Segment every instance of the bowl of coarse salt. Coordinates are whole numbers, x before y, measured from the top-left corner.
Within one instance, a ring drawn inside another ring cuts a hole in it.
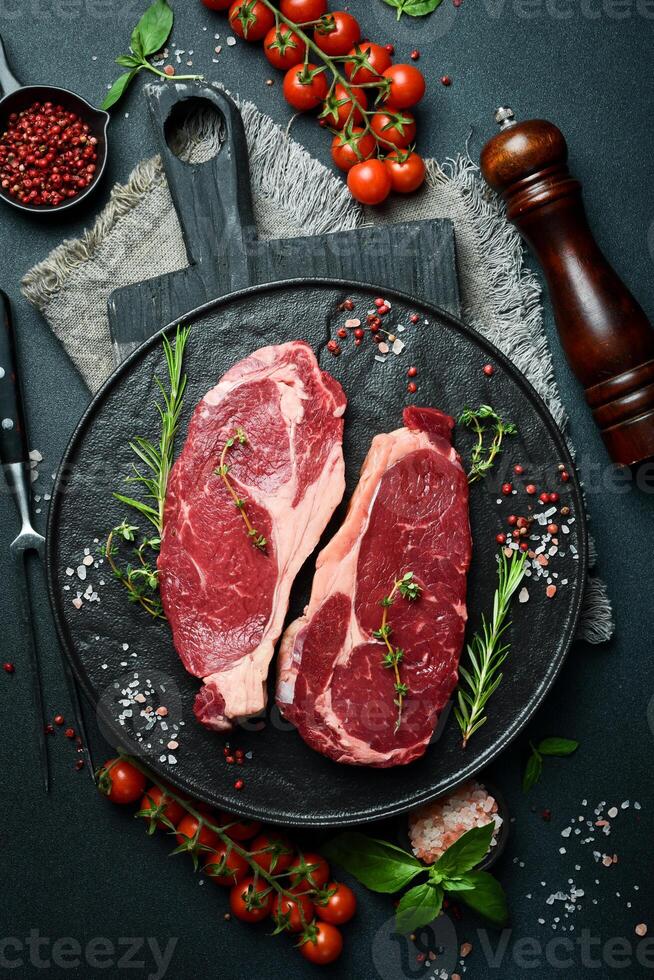
[[[509,833],[509,813],[505,800],[497,790],[474,780],[469,780],[447,795],[410,813],[408,819],[408,836],[412,851],[418,859],[428,864],[434,864],[449,847],[470,829],[484,826],[493,820],[495,828],[488,853],[477,866],[475,870],[488,870],[498,860],[505,848]]]

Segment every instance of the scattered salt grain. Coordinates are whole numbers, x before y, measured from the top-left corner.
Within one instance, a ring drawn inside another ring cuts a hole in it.
[[[530,597],[528,589],[525,587],[523,587],[518,595],[518,599],[520,603],[524,603],[528,602]]]
[[[227,46],[231,47],[235,46],[237,42],[235,37],[231,36],[228,36],[226,40]]]
[[[643,937],[647,934],[648,928],[645,923],[641,923],[635,926],[635,932],[639,937]]]

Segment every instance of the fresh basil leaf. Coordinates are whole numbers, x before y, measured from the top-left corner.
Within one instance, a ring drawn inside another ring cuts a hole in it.
[[[406,893],[401,899],[397,907],[395,924],[396,932],[403,935],[408,934],[423,926],[430,924],[441,912],[443,900],[443,891],[440,886],[428,883],[416,886]]]
[[[476,866],[488,852],[495,829],[494,821],[492,820],[487,825],[469,830],[447,849],[434,866],[435,873],[441,878],[454,878],[464,874]]]
[[[340,835],[323,846],[322,853],[330,860],[351,874],[365,886],[373,891],[385,893],[394,893],[405,887],[420,873],[426,870],[420,862],[407,852],[387,842],[377,840],[356,832],[348,832]]]
[[[442,0],[384,0],[384,2],[397,10],[397,19],[399,20],[403,14],[407,14],[413,17],[421,17],[431,13],[439,7]]]
[[[115,59],[115,60],[118,65],[129,68],[139,67],[142,63],[142,62],[139,58],[133,55],[122,55]]]
[[[573,740],[553,737],[542,740],[538,746],[538,752],[544,756],[553,756],[564,757],[573,754],[579,746],[578,742]]]
[[[134,44],[140,45],[139,55],[147,57],[157,52],[163,48],[171,33],[174,19],[173,12],[166,0],[157,0],[146,10],[134,31],[132,37],[132,46],[135,54],[137,54]]]
[[[472,890],[459,891],[458,896],[459,900],[497,926],[504,927],[508,921],[508,907],[505,893],[501,885],[493,876],[486,872],[473,872],[467,877],[475,885]]]
[[[442,880],[441,884],[444,890],[450,892],[456,892],[472,890],[476,887],[474,882],[469,875],[465,875],[454,878],[447,878]]]
[[[543,766],[541,757],[539,753],[533,753],[530,757],[527,764],[523,778],[523,785],[522,783],[523,792],[528,793],[531,789],[540,779]]]
[[[133,70],[120,76],[113,84],[102,103],[101,108],[105,110],[111,107],[120,100],[131,82],[138,72],[139,68],[134,68]]]
[[[143,41],[140,31],[140,21],[132,32],[130,42],[130,47],[137,60],[144,60]]]

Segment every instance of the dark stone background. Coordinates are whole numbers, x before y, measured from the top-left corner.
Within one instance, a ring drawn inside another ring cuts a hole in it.
[[[579,738],[582,747],[572,760],[552,760],[539,787],[526,799],[519,788],[527,740],[522,738],[492,770],[516,817],[508,852],[498,872],[509,894],[514,930],[503,956],[490,963],[473,919],[457,924],[459,941],[470,939],[476,948],[466,962],[471,977],[643,976],[647,968],[634,960],[634,925],[652,916],[652,741],[646,710],[654,688],[652,657],[651,497],[631,485],[618,488],[578,388],[559,352],[548,307],[559,384],[570,415],[600,555],[600,572],[610,585],[618,623],[617,639],[602,649],[576,645],[554,691],[532,725],[531,737],[553,734]],[[430,20],[395,23],[393,12],[378,0],[353,0],[349,5],[372,37],[395,41],[400,59],[418,45],[431,86],[421,114],[423,150],[441,159],[462,150],[470,133],[473,156],[492,131],[491,110],[508,101],[522,118],[541,115],[556,121],[570,140],[573,169],[585,184],[591,221],[609,256],[651,313],[654,309],[652,270],[652,52],[654,9],[650,0],[486,0],[454,9],[447,0]],[[5,554],[15,531],[14,511],[5,495],[0,501],[2,658],[17,661],[15,676],[1,675],[0,768],[2,775],[2,937],[25,940],[33,929],[51,940],[73,936],[84,946],[90,939],[135,936],[179,939],[168,976],[180,980],[207,975],[225,980],[314,975],[285,939],[268,939],[267,932],[222,922],[226,899],[208,884],[201,888],[189,869],[168,861],[164,839],[148,840],[128,815],[104,803],[72,765],[73,752],[60,731],[51,745],[54,789],[45,800],[37,773],[33,717],[21,639],[14,619],[16,580]],[[99,102],[142,6],[139,0],[0,0],[0,28],[17,74],[26,82],[51,81]],[[43,473],[48,480],[88,397],[82,384],[42,320],[19,295],[19,277],[63,238],[77,236],[94,215],[86,212],[58,224],[29,220],[2,208],[1,284],[15,302],[33,445],[44,453]],[[177,0],[176,45],[195,50],[194,67],[251,99],[283,124],[289,116],[260,53],[243,45],[224,50],[218,65],[211,64],[214,31],[226,36],[225,21],[204,10],[198,0]],[[391,914],[390,900],[360,890],[360,916],[347,930],[347,951],[327,976],[390,980],[432,975],[379,933]],[[124,181],[134,164],[154,148],[137,85],[111,124],[112,152],[108,179],[91,207],[101,209],[113,181]],[[628,799],[641,801],[642,810],[620,812],[611,837],[596,846],[620,857],[610,870],[594,864],[591,846],[562,840],[559,832],[573,816]],[[1,975],[74,977],[121,976],[129,965],[38,966],[11,945],[0,950],[21,963],[0,962]],[[67,711],[67,700],[45,599],[39,587],[38,628],[44,659],[49,712]],[[586,929],[593,959],[578,944],[571,955],[563,946],[518,962],[514,942],[527,936],[545,945],[557,936],[579,941]],[[543,901],[548,894],[566,888],[569,877],[587,893],[569,921]],[[325,136],[309,121],[300,121],[293,133],[324,161],[329,160]],[[151,953],[126,976],[147,976],[153,970]],[[443,72],[454,78],[449,90],[437,83]],[[553,821],[544,824],[538,811],[550,807]],[[52,946],[45,944],[40,955],[51,961]],[[493,949],[501,937],[488,934]]]

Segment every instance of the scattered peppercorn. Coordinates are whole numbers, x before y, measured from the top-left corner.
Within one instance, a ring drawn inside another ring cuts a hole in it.
[[[513,468],[516,475],[522,475],[524,472],[524,467],[520,464],[515,464]]]
[[[448,75],[443,75],[440,80],[442,85],[446,87],[448,87],[452,84],[452,80],[450,76]]]
[[[509,525],[514,526],[517,524],[518,519],[516,515],[510,515],[507,519]]]
[[[341,309],[345,311],[352,311],[354,308],[354,303],[352,299],[346,299],[341,305]]]
[[[330,340],[327,345],[327,350],[335,356],[338,356],[341,352],[340,346],[336,340]]]
[[[78,771],[82,770],[84,766],[84,762],[82,759],[78,759],[75,763],[75,769]]]
[[[413,378],[417,376],[418,372],[417,368],[414,366],[412,366],[408,368],[407,374],[409,378]]]
[[[244,781],[241,779],[237,779],[234,784],[234,788],[239,791],[241,791],[244,787]]]
[[[537,491],[536,485],[532,484],[528,484],[525,488],[526,493],[530,495],[535,495]]]
[[[65,720],[63,715],[59,714],[57,714],[53,719],[55,724],[60,725],[58,726],[63,725]]]
[[[415,382],[409,382],[408,386],[407,384],[407,389],[409,393],[413,394],[417,392],[417,386]]]
[[[65,736],[70,739],[76,738],[75,737],[75,732],[73,728],[67,728],[65,732]]]
[[[412,324],[416,324],[420,321],[420,316],[416,313],[415,313],[410,316],[410,320]]]
[[[489,364],[485,364],[483,368],[483,372],[487,377],[491,377],[494,373],[494,369],[493,365]]]
[[[3,668],[5,672],[9,674],[13,674],[15,671],[15,667],[13,663],[7,662],[3,664]]]
[[[411,53],[411,55],[410,56],[412,60],[416,61],[420,59],[420,53],[418,49],[414,49]]]
[[[561,480],[564,482],[569,482],[570,478],[570,474],[566,471],[564,469],[561,473]]]
[[[347,330],[344,328],[340,328],[337,332],[338,337],[344,340],[347,336]]]
[[[506,534],[502,533],[500,533],[496,535],[496,542],[501,545],[505,544],[507,539]]]
[[[45,733],[45,734],[50,735],[54,734],[54,728],[51,724],[47,724],[44,729]]]
[[[507,496],[511,495],[513,491],[513,484],[508,482],[503,484],[501,488],[503,495]]]

